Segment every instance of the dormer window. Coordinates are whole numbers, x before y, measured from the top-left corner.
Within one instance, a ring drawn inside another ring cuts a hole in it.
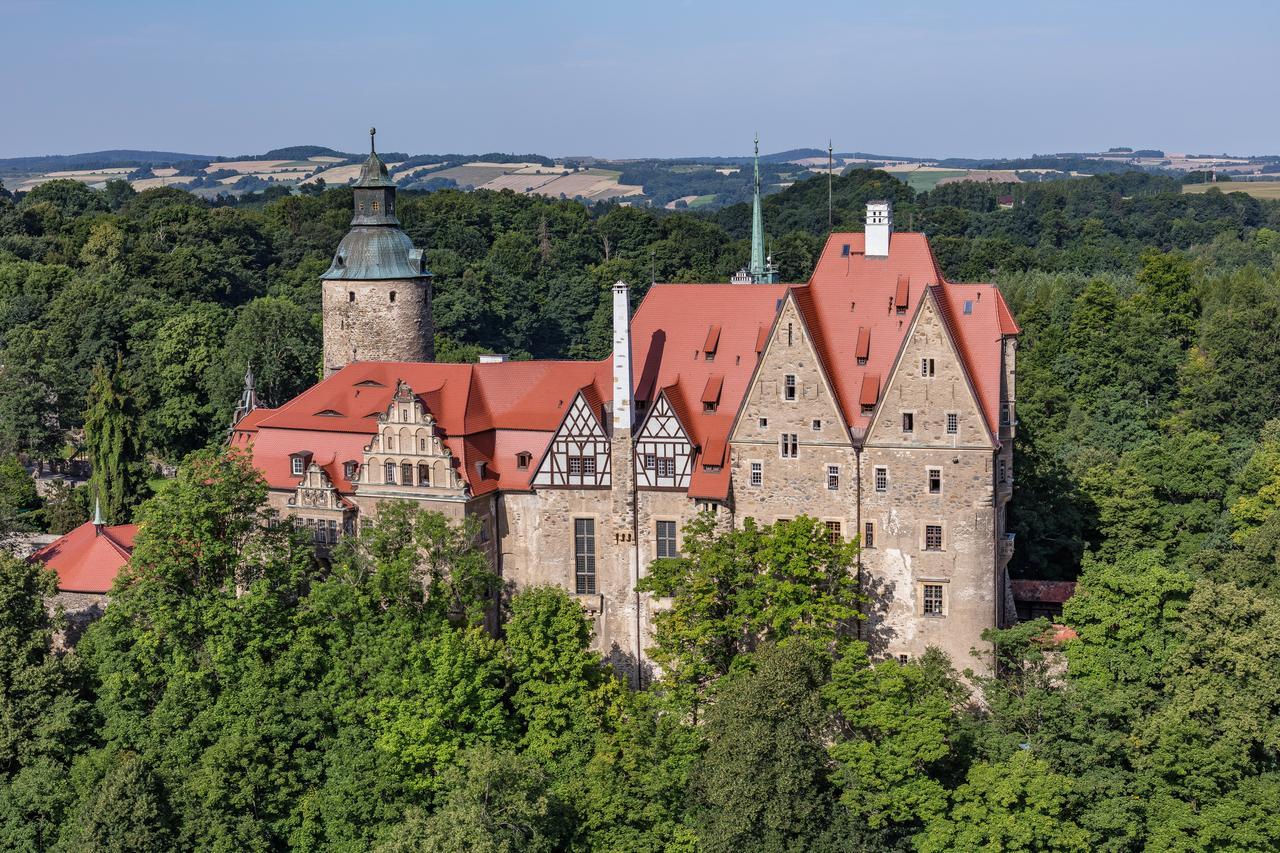
[[[516,455],[517,469],[520,470],[526,470],[529,468],[531,461],[531,454],[527,452],[521,452]]]
[[[344,476],[347,480],[355,480],[358,475],[359,469],[359,463],[352,461],[346,461],[343,466]]]
[[[300,456],[295,456],[292,460],[292,474],[295,476],[301,476],[304,472],[304,458]]]

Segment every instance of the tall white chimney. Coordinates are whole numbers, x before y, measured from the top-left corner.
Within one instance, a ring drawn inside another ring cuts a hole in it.
[[[629,319],[629,286],[619,279],[613,287],[613,398],[612,415],[614,434],[630,434],[633,416],[631,350]]]
[[[892,219],[892,203],[888,201],[869,201],[867,205],[865,225],[865,257],[887,257],[889,253],[890,240],[893,226]]]

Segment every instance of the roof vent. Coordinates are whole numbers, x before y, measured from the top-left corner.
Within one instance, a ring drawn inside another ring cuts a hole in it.
[[[484,364],[488,364],[503,363],[507,362],[509,358],[507,354],[489,353],[484,353],[479,356],[479,363]]]

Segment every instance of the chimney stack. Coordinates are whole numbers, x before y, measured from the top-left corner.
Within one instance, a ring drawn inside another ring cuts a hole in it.
[[[865,248],[864,253],[866,257],[887,257],[889,253],[890,240],[893,226],[892,219],[892,202],[887,201],[869,201],[867,205],[865,225],[864,229],[865,239]]]
[[[632,426],[633,405],[632,400],[632,378],[629,318],[629,286],[619,279],[613,287],[613,398],[612,417],[614,434],[629,434]]]

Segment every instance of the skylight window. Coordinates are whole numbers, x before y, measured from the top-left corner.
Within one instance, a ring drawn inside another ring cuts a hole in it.
[[[965,300],[963,307],[963,313],[966,315],[971,315],[973,308],[973,300]]]

